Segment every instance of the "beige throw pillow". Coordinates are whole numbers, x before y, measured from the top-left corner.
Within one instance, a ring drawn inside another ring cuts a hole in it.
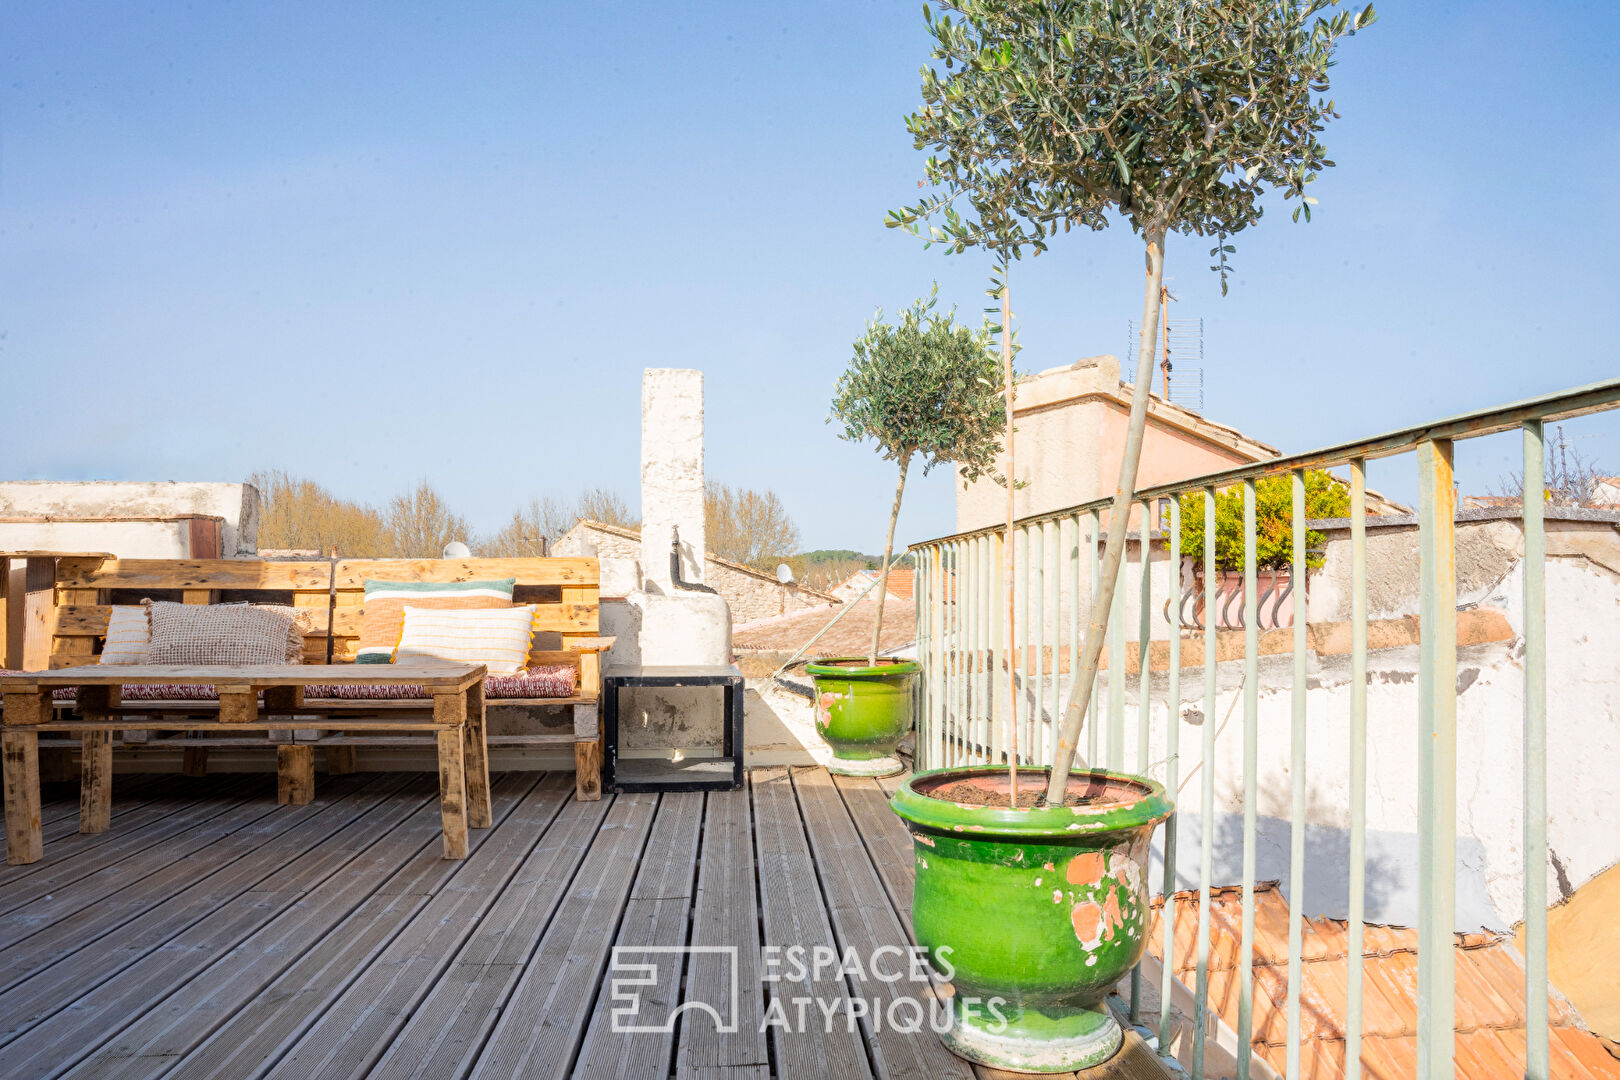
[[[181,665],[251,665],[288,663],[290,644],[295,631],[295,619],[281,611],[246,604],[192,605],[162,601],[151,603],[151,634],[146,663]]]

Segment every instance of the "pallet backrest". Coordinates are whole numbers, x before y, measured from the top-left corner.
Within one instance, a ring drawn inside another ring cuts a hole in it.
[[[242,601],[287,604],[312,610],[313,631],[305,635],[305,662],[324,663],[327,659],[327,610],[331,607],[331,663],[353,662],[359,638],[365,579],[422,582],[452,582],[515,578],[514,603],[538,605],[535,662],[580,664],[579,654],[567,650],[568,641],[596,637],[599,629],[599,568],[596,558],[558,558],[310,561],[114,559],[91,556],[58,558],[50,659],[52,668],[97,662],[113,604],[132,604],[146,598],[201,604]],[[585,664],[594,668],[594,655]]]

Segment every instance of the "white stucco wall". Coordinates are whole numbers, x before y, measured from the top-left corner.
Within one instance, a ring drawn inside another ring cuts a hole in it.
[[[1547,577],[1548,679],[1549,897],[1556,902],[1620,859],[1620,787],[1612,779],[1620,754],[1620,540],[1607,522],[1549,522]],[[1457,929],[1508,927],[1523,918],[1523,638],[1461,648],[1457,673]],[[1417,645],[1369,654],[1367,919],[1412,926],[1417,920],[1419,776]],[[1348,910],[1349,656],[1308,654],[1308,790],[1305,912],[1343,918]],[[1258,878],[1288,880],[1292,659],[1287,655],[1261,658],[1258,721]],[[1241,882],[1243,759],[1242,662],[1220,664],[1215,753],[1215,884]],[[1522,542],[1516,523],[1497,520],[1459,526],[1459,602],[1502,611],[1516,635],[1523,633]],[[1182,669],[1180,824],[1177,865],[1179,888],[1198,883],[1203,723],[1203,671]],[[1147,773],[1164,779],[1166,672],[1155,672]],[[1403,575],[1408,535],[1398,528],[1369,536],[1369,563]],[[1339,618],[1331,582],[1349,546],[1343,535],[1330,539],[1321,590],[1313,593],[1311,608]],[[1413,614],[1416,588],[1385,576],[1374,617]],[[1124,765],[1137,772],[1138,680],[1126,678]],[[1102,721],[1097,734],[1105,762],[1107,722]],[[1097,692],[1102,708],[1108,697],[1106,673]],[[1057,700],[1067,700],[1069,679],[1063,677]]]
[[[241,483],[196,482],[54,481],[0,481],[0,518],[52,518],[56,521],[0,522],[0,550],[107,551],[123,557],[186,557],[190,555],[185,524],[159,520],[189,514],[223,518],[222,552],[228,557],[250,557],[256,550],[260,495],[253,486]]]

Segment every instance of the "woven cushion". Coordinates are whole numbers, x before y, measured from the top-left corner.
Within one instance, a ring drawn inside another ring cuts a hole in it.
[[[301,665],[304,661],[304,639],[306,634],[315,632],[318,614],[320,618],[320,629],[325,630],[325,612],[317,609],[275,604],[258,604],[252,606],[284,615],[290,620],[284,663]]]
[[[402,632],[404,606],[408,603],[419,608],[464,609],[510,608],[516,578],[454,583],[419,582],[401,582],[366,579],[360,633],[356,657],[356,663],[391,663]]]
[[[408,603],[404,609],[403,627],[395,657],[397,662],[424,659],[437,659],[485,665],[490,674],[514,674],[526,665],[537,607],[533,604],[481,610],[451,610],[419,607]]]
[[[151,603],[151,638],[146,658],[148,664],[207,665],[286,664],[294,622],[287,614],[250,605],[191,605],[169,602]]]
[[[116,665],[145,664],[150,638],[150,622],[147,605],[118,605],[112,607],[103,648],[99,658],[99,664]]]

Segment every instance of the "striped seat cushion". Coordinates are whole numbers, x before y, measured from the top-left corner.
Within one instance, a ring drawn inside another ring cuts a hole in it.
[[[488,700],[531,698],[564,698],[574,696],[577,686],[577,671],[569,665],[542,665],[522,672],[505,675],[488,675],[485,681],[485,695]],[[305,700],[348,700],[353,701],[376,700],[380,701],[421,699],[427,696],[426,688],[419,684],[384,685],[370,684],[319,684],[306,687]]]
[[[397,662],[434,659],[485,665],[491,675],[513,674],[523,669],[527,662],[537,609],[536,605],[519,605],[501,609],[453,610],[420,607],[408,603],[404,609],[403,627],[395,656]]]
[[[360,635],[356,657],[356,663],[391,663],[400,638],[403,626],[403,610],[407,603],[420,608],[459,609],[511,608],[515,578],[502,579],[453,583],[427,582],[404,582],[369,579],[365,581]]]
[[[514,674],[487,676],[485,683],[485,695],[488,700],[574,697],[577,689],[577,670],[570,665],[540,665]],[[385,685],[344,683],[340,684],[312,684],[305,688],[305,700],[422,700],[428,696],[425,686],[418,684]],[[213,701],[219,696],[213,684],[130,684],[123,687],[121,698],[125,701]],[[76,688],[66,687],[53,690],[53,699],[62,703],[76,700]],[[0,669],[0,675],[16,675],[24,672]]]
[[[111,608],[106,636],[98,663],[106,665],[132,665],[145,663],[151,635],[149,613],[146,605],[116,605]]]

